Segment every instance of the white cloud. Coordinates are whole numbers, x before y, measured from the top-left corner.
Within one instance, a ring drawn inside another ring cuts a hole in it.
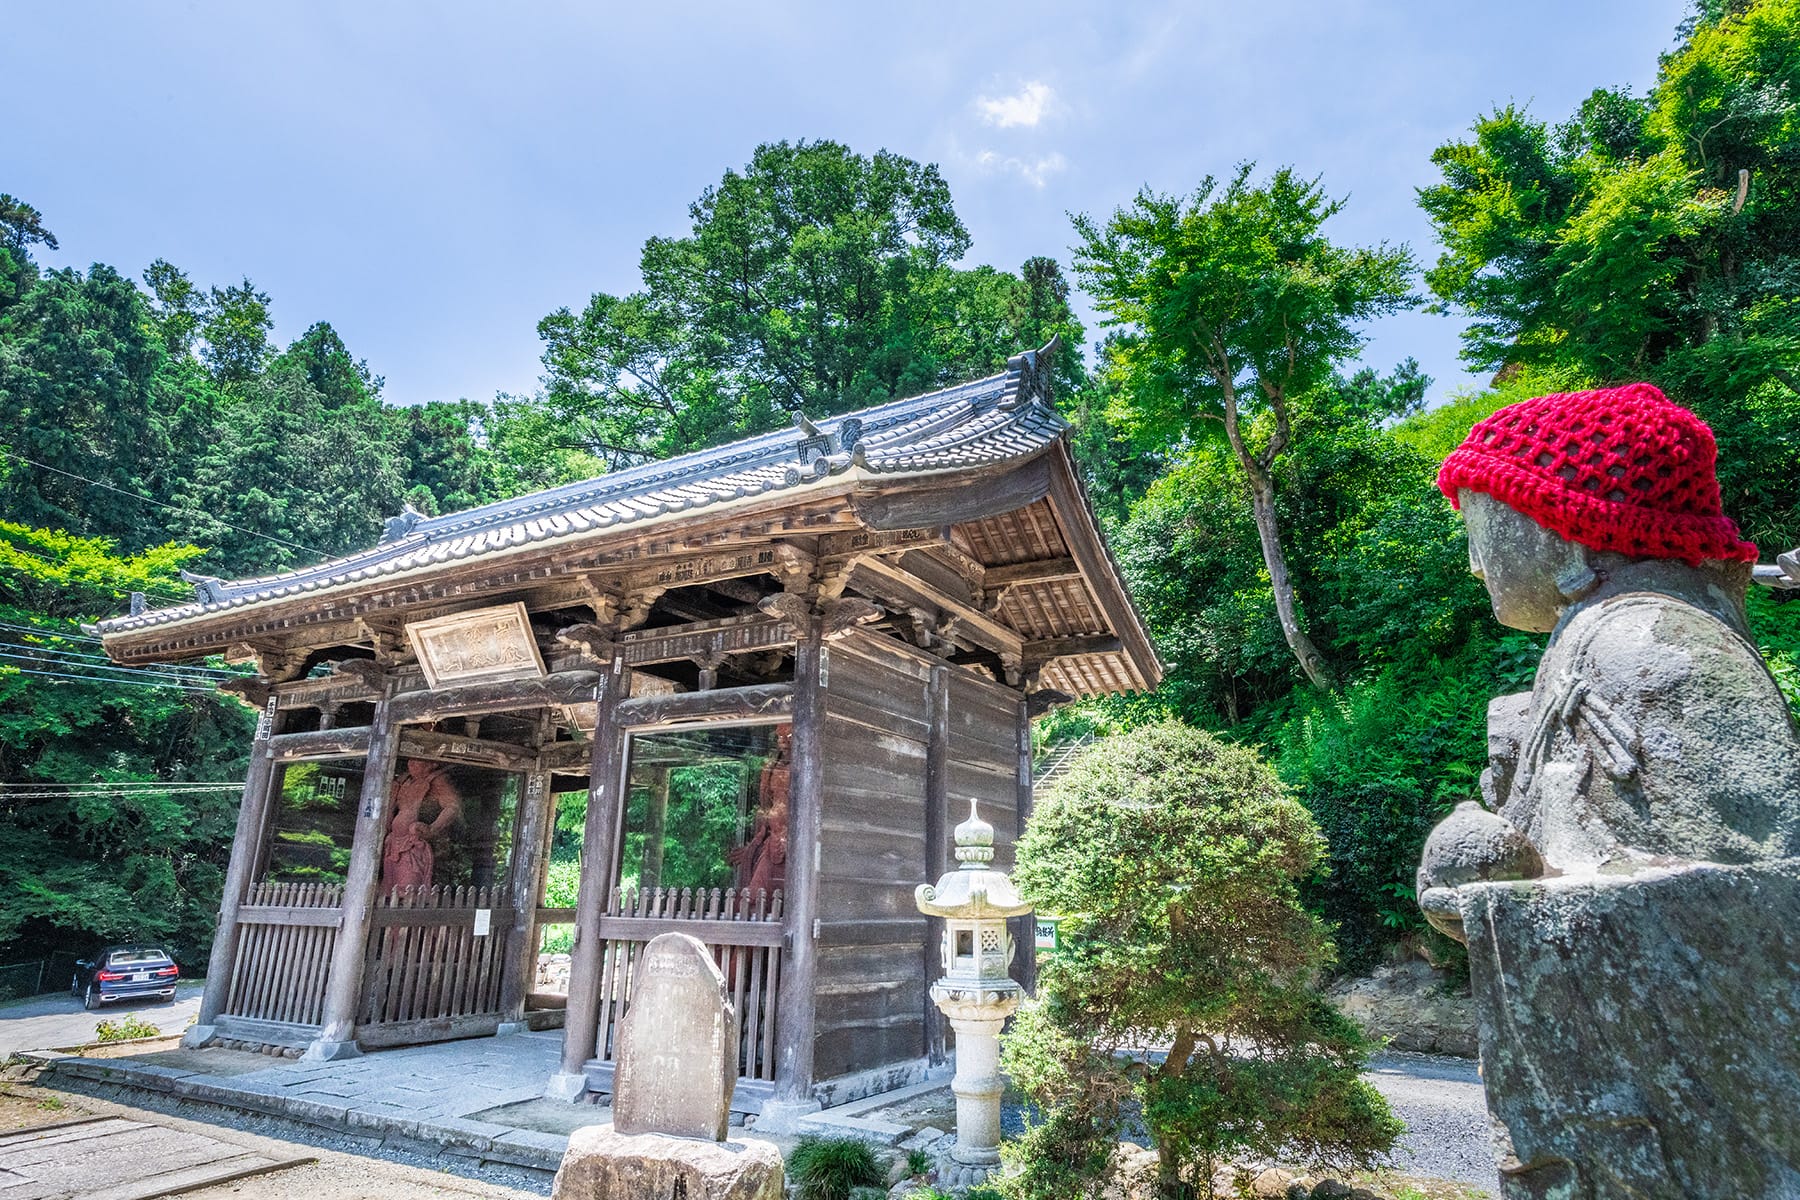
[[[977,97],[976,106],[985,123],[1002,128],[1023,127],[1035,127],[1048,115],[1054,112],[1057,104],[1057,98],[1050,86],[1038,81],[1029,81],[1016,94],[997,97],[983,96]]]
[[[1031,159],[1002,155],[992,150],[983,150],[976,156],[975,163],[986,171],[1004,171],[1016,174],[1032,186],[1040,189],[1046,186],[1049,177],[1064,170],[1067,165],[1065,158],[1059,151]]]

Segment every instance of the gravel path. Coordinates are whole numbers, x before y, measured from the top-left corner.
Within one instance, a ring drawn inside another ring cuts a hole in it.
[[[1456,1058],[1392,1052],[1376,1056],[1366,1077],[1385,1096],[1408,1130],[1396,1155],[1397,1164],[1408,1173],[1443,1177],[1498,1192],[1498,1178],[1490,1145],[1489,1124],[1484,1090],[1474,1062]]]

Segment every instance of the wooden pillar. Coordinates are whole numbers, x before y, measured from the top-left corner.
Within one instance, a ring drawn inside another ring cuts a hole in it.
[[[305,1058],[316,1061],[349,1057],[359,1053],[354,1040],[356,1021],[363,996],[366,954],[379,888],[382,851],[389,814],[389,802],[398,755],[400,729],[393,721],[389,698],[385,695],[376,702],[336,941],[333,949],[321,1033],[306,1051]]]
[[[548,844],[546,833],[552,808],[550,772],[534,771],[525,775],[516,814],[508,876],[509,901],[513,911],[502,984],[500,1033],[522,1032],[525,1028],[525,1003],[535,977],[538,951],[536,919],[536,908],[541,895]]]
[[[1022,837],[1025,832],[1034,804],[1033,755],[1031,720],[1027,698],[1021,695],[1017,710],[1017,834]],[[1014,920],[1015,944],[1018,948],[1015,968],[1016,976],[1028,995],[1035,995],[1037,974],[1036,965],[1036,919],[1033,913]]]
[[[949,868],[948,812],[949,738],[949,665],[933,666],[927,694],[928,741],[926,751],[924,881],[935,884]],[[941,1010],[929,994],[929,985],[943,975],[942,955],[943,919],[929,916],[923,954],[926,989],[922,997],[927,1061],[933,1067],[949,1061],[947,1023]]]
[[[812,1096],[816,1019],[817,886],[822,815],[823,675],[828,668],[820,617],[809,617],[796,642],[789,831],[785,920],[788,944],[784,947],[776,1030],[777,1054],[774,1101],[788,1109],[772,1123],[779,1125],[798,1110],[819,1108]]]
[[[273,735],[277,700],[272,696],[258,721],[234,835],[197,1023],[184,1035],[183,1045],[203,1046],[215,1035],[214,1025],[225,1004],[236,967],[239,936],[238,911],[254,877],[261,854],[275,775],[275,765],[270,740]]]
[[[597,722],[593,737],[582,868],[577,899],[575,940],[573,945],[560,1071],[550,1078],[546,1095],[574,1101],[586,1091],[585,1063],[596,1053],[603,947],[599,929],[613,881],[624,796],[622,775],[623,733],[617,723],[617,709],[628,680],[623,657],[616,653],[596,689]]]

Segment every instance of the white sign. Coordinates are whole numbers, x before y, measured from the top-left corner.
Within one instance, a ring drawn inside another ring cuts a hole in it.
[[[488,936],[491,928],[491,909],[485,908],[479,908],[474,911],[474,920],[473,935],[479,937]]]

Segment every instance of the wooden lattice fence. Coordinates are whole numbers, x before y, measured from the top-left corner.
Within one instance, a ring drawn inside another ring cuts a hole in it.
[[[775,1018],[780,985],[783,893],[729,889],[651,889],[642,891],[614,888],[601,932],[605,940],[601,966],[600,1007],[596,1060],[615,1064],[621,1020],[630,1001],[634,967],[650,939],[664,932],[686,932],[706,943],[723,973],[739,1019],[739,1077],[772,1081],[775,1076]]]

